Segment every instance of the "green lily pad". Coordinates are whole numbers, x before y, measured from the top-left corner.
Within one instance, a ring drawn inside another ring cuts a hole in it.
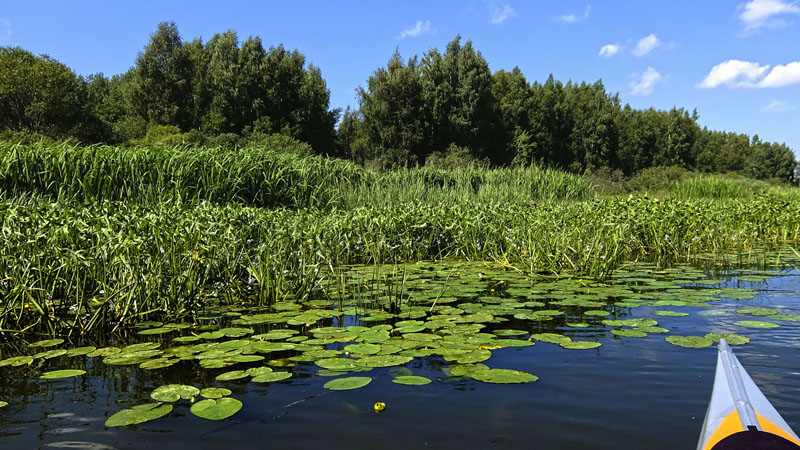
[[[0,401],[0,408],[2,408],[8,405],[8,402],[2,401]]]
[[[535,343],[529,340],[525,339],[495,339],[488,341],[485,345],[490,347],[495,346],[499,346],[503,348],[524,347],[535,345]]]
[[[129,426],[157,419],[170,413],[173,409],[172,405],[166,405],[159,403],[152,403],[150,404],[138,405],[131,408],[122,410],[109,417],[105,423],[105,426],[110,427]]]
[[[611,313],[607,311],[603,310],[588,310],[590,311],[586,311],[582,314],[589,316],[593,316],[604,317],[610,315]]]
[[[180,360],[176,359],[169,358],[163,357],[165,358],[160,358],[148,360],[141,363],[139,367],[146,370],[154,370],[169,367],[177,363]]]
[[[372,368],[396,366],[408,363],[414,359],[410,356],[396,355],[373,355],[371,356],[366,356],[357,360],[356,359],[356,364],[361,367],[367,367]]]
[[[165,327],[158,327],[160,328],[155,328],[143,330],[138,332],[137,334],[142,335],[156,335],[168,333],[176,330],[177,329]]]
[[[86,355],[88,357],[105,357],[115,355],[121,352],[121,349],[117,347],[105,347],[94,350]]]
[[[237,370],[235,371],[231,371],[220,374],[216,378],[217,381],[227,381],[239,379],[244,378],[250,375],[244,370]]]
[[[557,310],[540,310],[532,312],[536,315],[543,316],[557,316],[562,315],[565,313],[564,312]]]
[[[576,328],[586,328],[590,327],[590,324],[581,322],[568,322],[564,324],[569,327]]]
[[[198,337],[202,339],[213,340],[215,340],[223,337],[226,335],[222,332],[220,331],[210,331],[212,332],[207,331],[199,334]]]
[[[224,397],[229,395],[233,392],[231,390],[224,388],[214,387],[205,388],[200,390],[199,394],[203,397],[207,399],[216,399]]]
[[[96,350],[96,347],[92,346],[87,346],[83,347],[72,348],[67,350],[66,356],[70,357],[81,356],[86,355]]]
[[[42,358],[45,359],[50,359],[61,356],[65,355],[68,351],[65,349],[54,349],[56,350],[51,350],[37,353],[32,356],[36,359]]]
[[[731,333],[723,334],[709,333],[704,336],[714,342],[718,342],[722,339],[725,339],[728,344],[733,345],[742,345],[746,344],[750,342],[750,338],[745,336],[740,335]]]
[[[583,350],[584,349],[591,349],[599,347],[603,344],[599,342],[581,341],[572,341],[568,342],[564,342],[559,344],[562,348],[569,349]]]
[[[344,347],[344,351],[354,353],[368,355],[374,354],[378,353],[381,349],[381,345],[366,343],[360,344],[354,344],[348,345]]]
[[[174,342],[181,343],[194,342],[200,340],[200,336],[189,335],[187,336],[183,336],[177,337],[172,340]]]
[[[358,368],[357,361],[353,359],[343,358],[327,358],[314,361],[314,364],[329,370],[345,371],[352,370]]]
[[[428,378],[420,376],[408,375],[403,375],[405,376],[400,376],[393,378],[393,382],[398,384],[409,385],[423,385],[431,383],[433,381]]]
[[[611,333],[617,336],[626,337],[633,337],[637,338],[646,337],[647,333],[638,329],[612,329]]]
[[[531,338],[538,341],[559,344],[563,342],[568,342],[572,340],[569,337],[554,333],[539,333],[535,334],[531,334]]]
[[[520,371],[508,369],[489,369],[486,370],[471,372],[468,376],[476,380],[488,383],[503,384],[511,384],[533,382],[539,379],[538,377],[532,374]]]
[[[654,326],[639,326],[641,327],[636,327],[634,331],[637,331],[647,333],[667,333],[670,331],[667,329],[662,327]]]
[[[760,321],[738,321],[734,323],[740,326],[752,328],[779,328],[781,325],[770,322]]]
[[[690,348],[702,348],[711,346],[714,342],[710,339],[705,337],[697,336],[681,336],[673,335],[665,337],[666,341],[674,345]]]
[[[747,308],[741,308],[736,310],[736,313],[743,314],[747,314],[757,316],[772,316],[778,314],[778,311],[770,308],[758,307],[751,307]]]
[[[326,389],[339,391],[340,390],[348,390],[360,388],[365,386],[369,384],[373,379],[369,377],[346,377],[344,378],[338,378],[327,382],[323,385]]]
[[[777,314],[769,317],[773,320],[789,321],[796,322],[800,322],[800,314]]]
[[[252,377],[258,377],[258,376],[273,372],[273,369],[269,367],[263,366],[262,367],[258,367],[250,368],[246,370],[247,374]]]
[[[658,311],[654,311],[653,313],[654,315],[663,316],[679,317],[680,316],[688,316],[689,314],[690,313],[665,310],[660,310]]]
[[[292,377],[292,373],[284,371],[273,371],[275,372],[266,373],[255,376],[250,380],[258,383],[263,383],[274,382],[284,380]]]
[[[50,339],[46,340],[41,340],[30,344],[27,346],[31,348],[40,347],[49,347],[61,344],[64,342],[64,339]]]
[[[174,402],[183,399],[187,400],[199,394],[200,390],[194,386],[177,384],[169,384],[167,385],[161,386],[152,391],[151,396],[152,399],[162,402]]]
[[[41,375],[40,378],[45,379],[57,379],[73,377],[82,375],[86,374],[86,370],[70,369],[63,370],[59,370],[46,372]]]
[[[29,364],[33,362],[34,358],[28,355],[23,355],[21,356],[13,357],[0,361],[0,367],[9,366],[17,367]]]
[[[210,420],[222,420],[232,416],[242,408],[242,402],[236,399],[228,397],[217,399],[208,399],[202,400],[192,405],[190,410],[195,416]]]

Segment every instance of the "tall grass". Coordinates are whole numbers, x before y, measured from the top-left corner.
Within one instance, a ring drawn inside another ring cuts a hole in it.
[[[0,141],[0,190],[8,195],[33,193],[57,200],[85,203],[115,200],[142,203],[156,203],[164,200],[191,202],[207,201],[220,204],[237,203],[262,207],[325,207],[338,201],[338,197],[346,187],[368,175],[363,169],[346,161],[320,157],[304,156],[267,149],[226,150],[217,148],[188,148],[179,146],[167,148],[139,148],[96,146],[83,147],[68,143],[53,145],[42,143],[26,145]]]
[[[149,205],[108,202],[86,205],[55,203],[38,197],[0,201],[0,329],[13,330],[32,328],[53,333],[69,330],[79,333],[113,328],[119,324],[154,317],[173,319],[193,316],[207,304],[249,301],[264,304],[284,299],[311,296],[336,265],[356,263],[390,263],[450,257],[502,261],[533,272],[571,270],[600,280],[627,261],[641,259],[664,261],[685,260],[709,251],[748,250],[754,246],[800,243],[800,204],[768,195],[751,200],[687,201],[637,198],[542,204],[535,208],[520,204],[474,200],[461,203],[422,203],[415,207],[385,203],[342,210],[270,210],[232,205],[165,203]]]

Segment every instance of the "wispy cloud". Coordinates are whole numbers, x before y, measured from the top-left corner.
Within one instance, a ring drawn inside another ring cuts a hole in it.
[[[555,21],[566,23],[573,23],[588,19],[590,14],[591,8],[590,4],[585,7],[584,13],[582,15],[568,14],[558,16],[552,19]]]
[[[658,38],[655,34],[651,34],[639,40],[636,45],[632,52],[635,56],[640,57],[644,56],[663,44]]]
[[[715,88],[721,86],[733,88],[777,88],[800,84],[800,62],[793,62],[783,65],[775,65],[770,71],[770,65],[762,65],[758,63],[731,59],[714,66],[698,87],[703,88]]]
[[[788,15],[796,15],[800,14],[800,6],[795,2],[785,2],[781,0],[753,0],[738,6],[741,11],[738,17],[742,22],[744,26],[744,33],[748,34],[762,28],[779,28],[787,25],[788,21],[784,18]]]
[[[634,80],[631,83],[631,95],[650,95],[653,91],[656,85],[664,81],[666,77],[651,67],[648,67],[643,73],[633,73]]]
[[[616,44],[609,44],[605,45],[601,48],[599,52],[599,56],[606,58],[610,58],[614,56],[619,53],[621,49],[620,45],[615,43]]]
[[[791,111],[797,108],[797,105],[791,104],[781,100],[773,100],[773,101],[761,108],[761,112],[770,113],[781,113]]]
[[[509,3],[503,2],[493,1],[489,3],[492,11],[491,22],[493,24],[501,24],[510,18],[516,15],[515,11]]]
[[[414,27],[408,28],[403,30],[397,37],[398,40],[400,40],[411,37],[418,37],[431,31],[431,24],[430,20],[426,20],[425,22],[418,20]]]
[[[11,43],[12,33],[11,22],[6,19],[0,18],[0,43]]]

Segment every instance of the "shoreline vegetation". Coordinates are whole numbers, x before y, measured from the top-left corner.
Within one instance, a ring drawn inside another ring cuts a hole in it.
[[[151,319],[190,320],[208,305],[247,303],[269,305],[282,300],[326,298],[325,288],[343,265],[384,264],[399,266],[421,260],[456,259],[493,262],[529,273],[568,273],[602,281],[630,260],[670,264],[732,253],[746,254],[800,243],[800,197],[797,188],[733,176],[699,175],[673,168],[654,169],[628,181],[615,194],[586,177],[541,167],[438,169],[423,168],[376,172],[345,161],[273,150],[243,149],[140,148],[2,143],[0,147],[0,273],[0,328],[6,332],[33,331],[49,334],[84,334]]]

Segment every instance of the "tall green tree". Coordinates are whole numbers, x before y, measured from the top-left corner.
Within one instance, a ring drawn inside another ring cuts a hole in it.
[[[139,117],[149,124],[164,125],[175,125],[186,131],[191,125],[192,99],[192,70],[190,58],[183,45],[178,29],[174,22],[164,22],[159,24],[156,32],[151,35],[150,42],[138,56],[125,90],[125,97],[130,113]]]
[[[206,49],[209,55],[209,61],[206,76],[206,82],[211,93],[210,103],[202,125],[203,129],[210,134],[237,133],[241,131],[242,123],[239,106],[241,102],[237,87],[237,83],[239,76],[239,51],[237,34],[232,29],[223,33],[215,35],[209,42]]]

